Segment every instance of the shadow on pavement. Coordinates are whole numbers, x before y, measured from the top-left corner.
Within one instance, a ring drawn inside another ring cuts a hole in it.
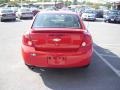
[[[118,79],[117,75],[98,57],[95,53],[94,53],[93,52],[93,56],[91,65],[87,68],[79,68],[63,69],[43,69],[37,68],[33,69],[33,71],[39,74],[43,81],[44,85],[52,90],[119,90],[120,88],[120,79]],[[105,55],[111,55],[115,56],[119,58],[118,56],[113,53],[109,50],[96,45],[94,45],[94,49],[100,53],[104,54]],[[107,60],[109,60],[115,62],[113,58],[111,58]],[[119,62],[119,68],[120,66],[120,60]],[[118,63],[117,61],[116,63]],[[49,90],[48,88],[47,90]]]
[[[104,22],[104,19],[102,18],[96,18],[96,20],[94,21],[87,20],[84,22],[102,22],[112,24],[120,24],[120,22]]]
[[[99,54],[100,55],[105,59],[114,67],[118,70],[120,70],[120,56],[117,55],[109,49],[107,48],[103,48],[95,44],[94,43],[94,48]],[[119,50],[119,47],[113,47],[116,48]]]
[[[14,21],[15,20],[5,20],[1,23],[13,23],[18,22],[22,22],[22,20],[33,20],[31,18],[27,18],[19,19],[18,18]]]
[[[104,22],[103,18],[96,18],[96,20],[95,21],[89,20],[85,20],[85,22]]]
[[[94,22],[104,22],[104,19],[102,18],[96,18],[96,21]]]
[[[10,23],[21,22],[21,20],[16,19],[15,21],[13,20],[5,20],[1,23]]]
[[[32,20],[34,18],[22,18],[19,20]]]

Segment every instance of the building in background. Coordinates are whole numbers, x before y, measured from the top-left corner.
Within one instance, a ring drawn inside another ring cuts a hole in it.
[[[39,6],[46,8],[54,7],[54,6],[58,8],[60,8],[64,7],[64,3],[62,2],[37,2],[33,4]]]
[[[115,9],[120,10],[120,0],[112,2],[111,1],[112,5],[112,9]]]

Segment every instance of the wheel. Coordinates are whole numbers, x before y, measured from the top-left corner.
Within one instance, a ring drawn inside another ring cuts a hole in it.
[[[24,18],[20,17],[19,17],[20,20]]]
[[[3,22],[4,21],[1,17],[0,21]]]
[[[19,17],[17,18],[21,20],[22,18],[20,15],[16,16]]]
[[[16,21],[16,19],[12,19],[12,21]]]
[[[108,23],[111,23],[111,20],[109,18]]]
[[[107,20],[104,20],[105,23]]]

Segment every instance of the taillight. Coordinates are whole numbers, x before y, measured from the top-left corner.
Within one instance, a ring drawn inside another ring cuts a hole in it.
[[[32,42],[30,38],[29,34],[25,34],[27,35],[23,35],[22,41],[24,45],[28,46],[32,46]]]
[[[85,53],[89,51],[90,50],[92,50],[92,38],[90,34],[88,33],[84,33],[84,37],[82,42],[81,45],[80,49],[81,53]]]
[[[91,35],[87,32],[87,34],[85,31],[84,36],[81,46],[84,47],[90,46],[92,43],[92,39]]]

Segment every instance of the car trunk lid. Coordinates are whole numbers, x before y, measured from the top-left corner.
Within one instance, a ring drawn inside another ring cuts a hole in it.
[[[85,31],[81,29],[65,28],[40,28],[38,29],[32,29],[31,33],[30,31],[30,35],[34,48],[35,46],[35,49],[39,51],[39,50],[48,51],[67,51],[78,50],[82,42],[84,36],[83,31]]]

